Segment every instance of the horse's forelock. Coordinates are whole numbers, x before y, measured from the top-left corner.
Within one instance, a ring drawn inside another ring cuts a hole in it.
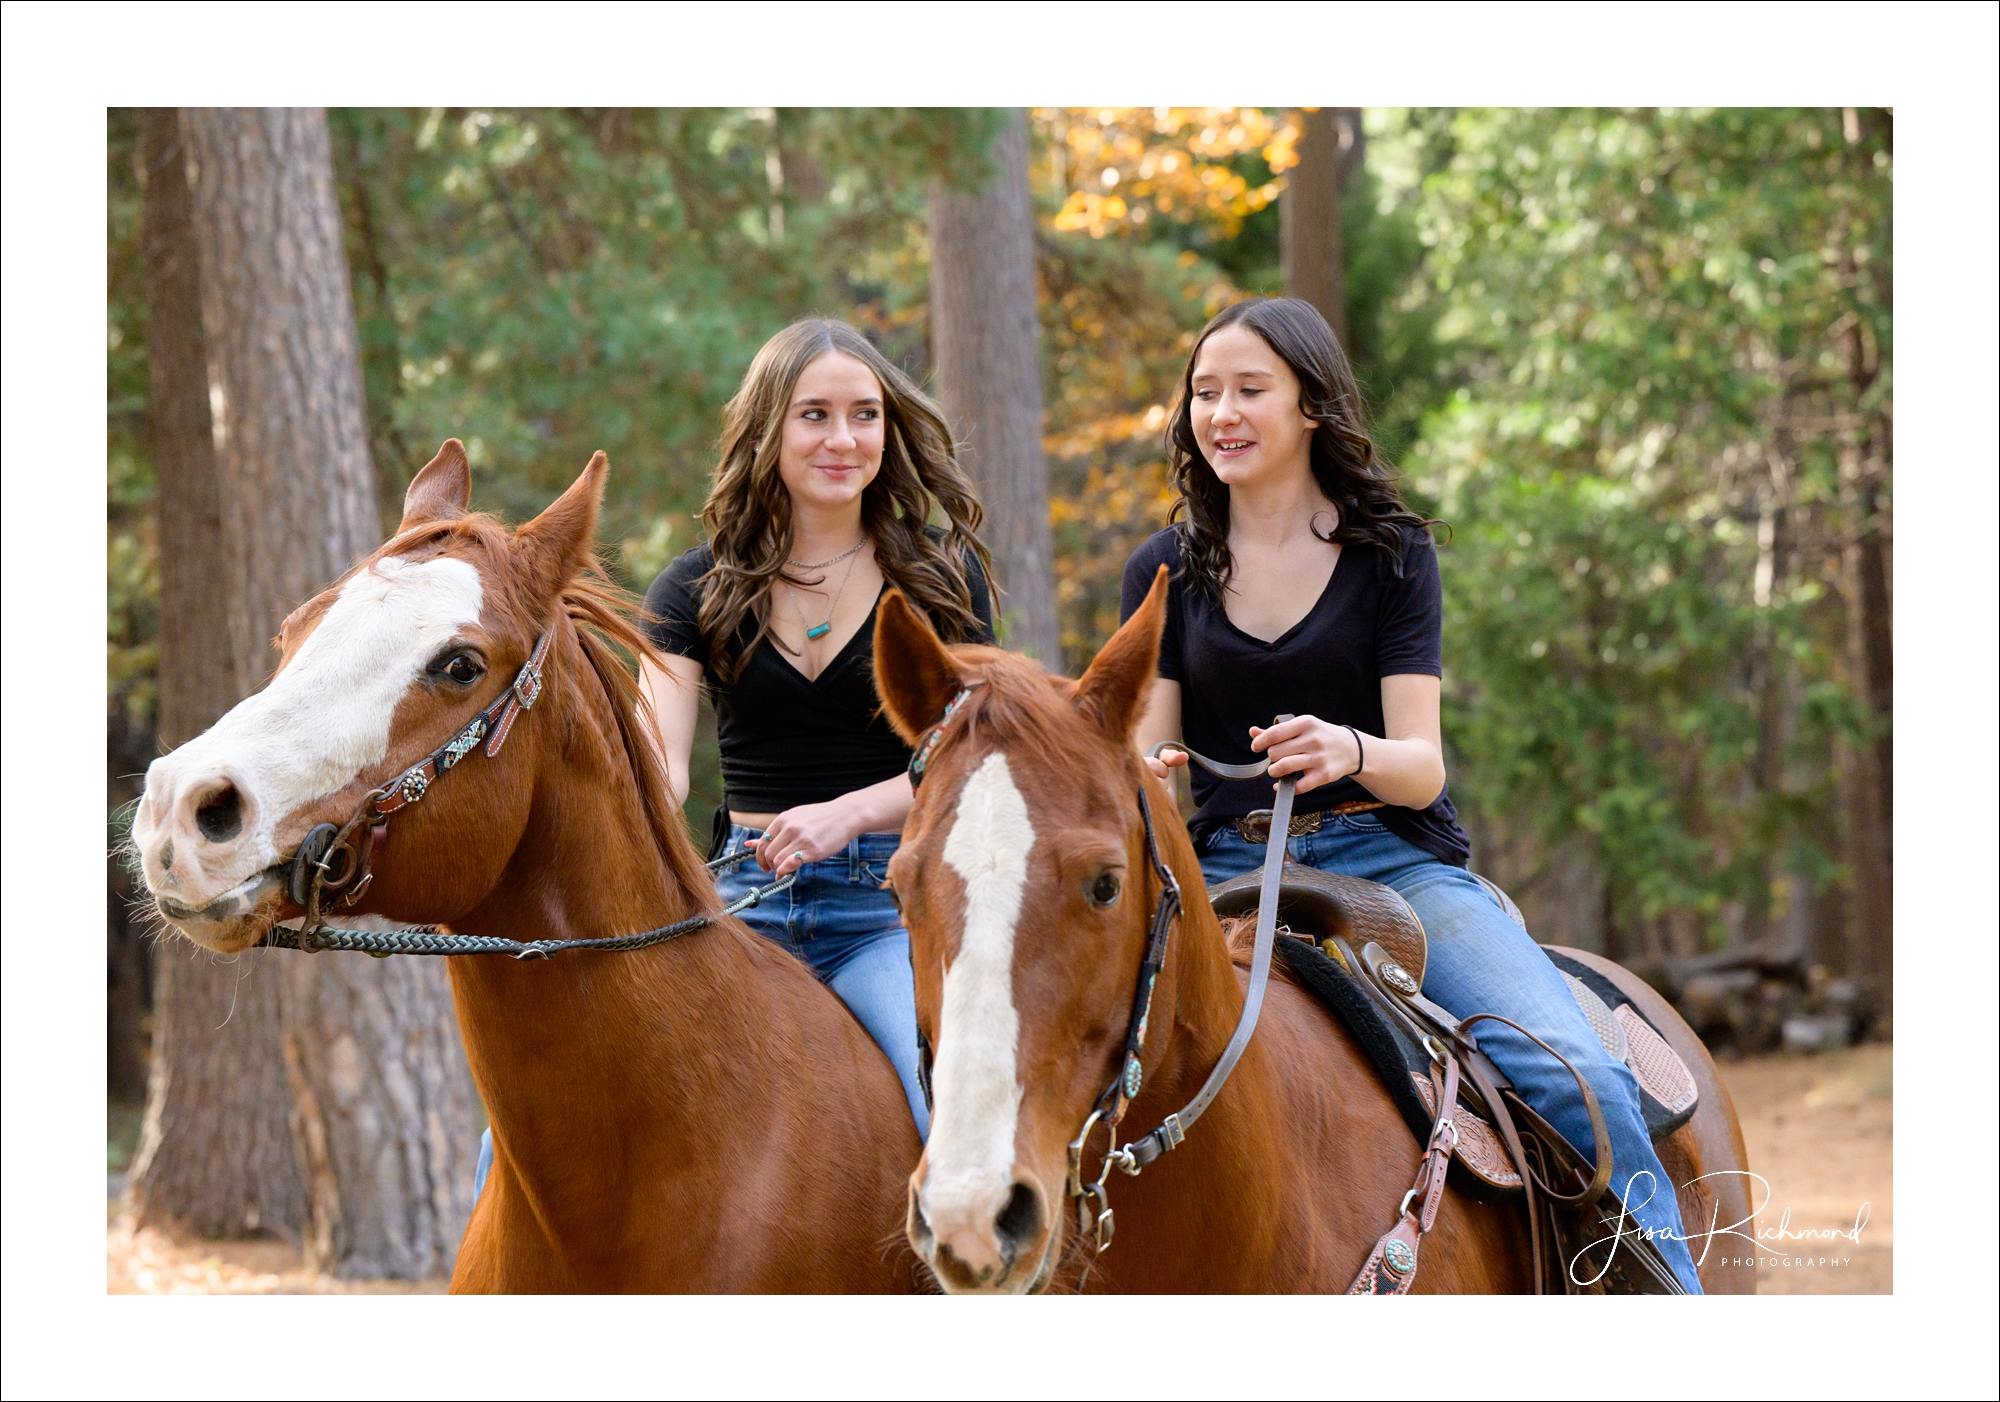
[[[1099,731],[1074,703],[1076,685],[1072,680],[1047,673],[1032,659],[984,647],[953,649],[961,664],[968,663],[969,680],[976,681],[964,705],[964,738],[979,750],[1006,749],[1018,774],[1055,773],[1071,787],[1087,777],[1121,778],[1123,754],[1107,747]]]

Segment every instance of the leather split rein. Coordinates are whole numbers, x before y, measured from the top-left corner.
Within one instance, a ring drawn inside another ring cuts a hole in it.
[[[1103,1254],[1112,1241],[1115,1225],[1108,1194],[1108,1178],[1114,1167],[1131,1177],[1180,1144],[1231,1076],[1255,1032],[1269,980],[1277,921],[1279,888],[1297,776],[1280,777],[1268,827],[1276,839],[1267,844],[1250,975],[1238,1024],[1206,1080],[1192,1099],[1153,1130],[1119,1148],[1116,1129],[1143,1084],[1142,1053],[1157,976],[1165,961],[1168,936],[1183,907],[1183,892],[1161,856],[1143,784],[1137,795],[1149,862],[1161,883],[1160,895],[1152,913],[1146,953],[1142,961],[1121,1068],[1102,1093],[1068,1148],[1068,1195],[1076,1201],[1078,1229],[1093,1244],[1093,1255]],[[1177,741],[1164,741],[1150,749],[1148,758],[1174,748],[1225,780],[1252,779],[1268,773],[1270,760],[1237,766],[1210,760]],[[1106,1148],[1096,1180],[1085,1182],[1083,1160],[1093,1134],[1101,1124],[1106,1130]],[[1293,719],[1283,714],[1275,723]]]
[[[1371,978],[1401,995],[1397,1010],[1442,1071],[1434,1123],[1424,1146],[1414,1184],[1403,1196],[1394,1224],[1377,1240],[1348,1294],[1403,1294],[1414,1283],[1419,1245],[1436,1221],[1460,1132],[1455,1120],[1462,1072],[1489,1108],[1526,1193],[1535,1293],[1543,1292],[1543,1250],[1534,1199],[1537,1191],[1553,1202],[1581,1210],[1596,1202],[1608,1185],[1613,1163],[1608,1131],[1595,1095],[1576,1069],[1538,1037],[1495,1013],[1458,1020],[1426,998],[1400,968],[1401,984],[1375,970],[1385,956],[1371,943],[1361,957]],[[1119,1147],[1116,1130],[1144,1081],[1142,1057],[1157,977],[1166,959],[1168,938],[1183,909],[1183,891],[1161,856],[1144,784],[1137,792],[1148,861],[1161,886],[1137,980],[1123,1058],[1068,1148],[1067,1194],[1076,1204],[1078,1230],[1095,1257],[1110,1247],[1115,1226],[1107,1185],[1114,1168],[1132,1177],[1181,1143],[1230,1077],[1255,1033],[1269,981],[1297,776],[1279,778],[1273,808],[1248,816],[1267,833],[1251,967],[1241,1016],[1227,1044],[1196,1096],[1153,1130]],[[1574,1192],[1561,1192],[1535,1171],[1498,1088],[1506,1082],[1477,1047],[1469,1028],[1481,1020],[1505,1023],[1547,1053],[1574,1076],[1593,1130],[1595,1161]],[[1204,756],[1178,741],[1163,741],[1148,751],[1148,758],[1173,748],[1224,780],[1240,781],[1265,776],[1271,761],[1229,765]],[[916,749],[909,770],[914,789],[940,747],[947,724],[972,693],[970,686],[959,691]],[[1107,1144],[1095,1179],[1087,1181],[1084,1160],[1093,1135],[1102,1125]],[[920,1034],[920,1078],[929,1099],[929,1047]],[[1334,812],[1367,811],[1382,803],[1354,803]]]
[[[1149,864],[1161,887],[1149,920],[1149,934],[1136,985],[1123,1057],[1068,1150],[1068,1195],[1076,1200],[1079,1231],[1094,1243],[1094,1256],[1109,1248],[1115,1226],[1106,1183],[1114,1167],[1134,1177],[1162,1155],[1179,1146],[1229,1078],[1254,1034],[1268,982],[1276,927],[1277,898],[1286,845],[1282,835],[1267,848],[1253,962],[1244,1007],[1235,1030],[1209,1076],[1192,1100],[1147,1134],[1119,1148],[1115,1131],[1145,1081],[1142,1057],[1158,975],[1165,962],[1170,934],[1184,907],[1181,886],[1161,855],[1143,783],[1137,793]],[[972,686],[960,689],[916,748],[909,769],[913,788],[920,784],[941,743],[948,722],[971,695]],[[1154,746],[1148,757],[1168,748],[1178,749],[1224,779],[1250,779],[1268,773],[1270,760],[1234,766],[1207,759],[1175,740]],[[1281,777],[1274,806],[1269,815],[1272,834],[1288,833],[1297,778]],[[1083,1157],[1093,1134],[1102,1125],[1108,1140],[1100,1172],[1092,1183],[1084,1180]],[[920,1077],[929,1096],[929,1049],[920,1032]]]
[[[380,958],[392,955],[452,956],[502,954],[520,960],[536,960],[569,950],[626,951],[649,947],[710,926],[720,919],[756,906],[762,899],[793,884],[796,873],[757,888],[717,912],[698,915],[647,931],[621,936],[527,941],[453,933],[431,924],[375,930],[342,929],[326,925],[324,911],[357,903],[373,879],[373,858],[386,837],[390,816],[425,799],[438,779],[482,745],[488,759],[497,758],[519,716],[533,709],[546,687],[545,663],[553,632],[544,632],[512,684],[438,749],[366,795],[346,825],[320,824],[306,834],[288,868],[289,893],[307,913],[298,928],[276,925],[261,942],[266,946],[311,951],[361,952]],[[706,863],[711,872],[734,866],[754,855],[746,850]]]

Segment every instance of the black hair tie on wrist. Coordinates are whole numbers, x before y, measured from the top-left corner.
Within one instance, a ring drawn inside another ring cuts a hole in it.
[[[1360,734],[1353,726],[1343,724],[1343,728],[1348,729],[1355,740],[1357,748],[1357,763],[1355,769],[1344,778],[1354,778],[1360,774],[1365,766],[1365,752]]]

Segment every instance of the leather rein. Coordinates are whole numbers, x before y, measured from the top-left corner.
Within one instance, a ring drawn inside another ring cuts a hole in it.
[[[1165,960],[1167,938],[1184,905],[1180,885],[1160,855],[1144,787],[1137,794],[1149,861],[1162,885],[1151,919],[1148,946],[1142,962],[1122,1067],[1099,1098],[1068,1150],[1068,1194],[1076,1203],[1079,1232],[1091,1238],[1096,1256],[1110,1247],[1115,1225],[1106,1187],[1112,1168],[1135,1177],[1162,1155],[1177,1148],[1229,1079],[1255,1032],[1269,979],[1277,922],[1278,895],[1297,776],[1287,774],[1278,781],[1262,878],[1252,962],[1242,1012],[1227,1045],[1196,1095],[1153,1130],[1119,1148],[1116,1129],[1143,1083],[1142,1053],[1157,976]],[[1149,759],[1168,749],[1178,750],[1220,778],[1235,780],[1257,778],[1269,772],[1270,760],[1235,766],[1211,760],[1178,741],[1162,741],[1148,752]],[[1083,1159],[1094,1131],[1102,1123],[1108,1137],[1100,1171],[1092,1183],[1084,1180]],[[1281,724],[1293,717],[1281,714],[1274,723]]]
[[[483,744],[487,758],[497,758],[519,716],[533,709],[546,688],[545,664],[554,630],[544,632],[511,685],[460,729],[452,739],[366,795],[346,825],[319,824],[306,834],[289,865],[289,893],[307,913],[298,928],[276,925],[261,942],[266,946],[311,952],[332,951],[362,952],[379,958],[397,954],[437,956],[504,954],[519,960],[541,959],[568,950],[626,951],[648,947],[706,927],[758,904],[765,897],[792,885],[795,873],[753,890],[716,913],[702,914],[636,934],[610,937],[525,941],[452,933],[432,924],[363,931],[326,926],[322,909],[355,905],[371,882],[373,857],[385,838],[390,816],[424,799],[438,779]],[[738,865],[754,854],[744,851],[706,863],[711,872]]]
[[[1461,1136],[1455,1119],[1462,1068],[1486,1104],[1522,1181],[1527,1205],[1535,1293],[1543,1293],[1543,1246],[1534,1203],[1537,1191],[1554,1203],[1583,1209],[1596,1202],[1608,1186],[1612,1165],[1609,1135],[1594,1092],[1575,1068],[1540,1038],[1495,1013],[1456,1019],[1413,987],[1401,988],[1378,971],[1387,956],[1371,943],[1355,961],[1378,987],[1401,995],[1400,1013],[1440,1067],[1442,1084],[1433,1072],[1438,1107],[1415,1180],[1396,1212],[1397,1221],[1377,1241],[1348,1293],[1405,1294],[1414,1282],[1420,1243],[1436,1222],[1451,1157]],[[1068,1195],[1076,1201],[1078,1230],[1101,1256],[1115,1234],[1107,1184],[1113,1167],[1132,1177],[1178,1145],[1225,1084],[1255,1032],[1268,983],[1276,933],[1280,886],[1297,779],[1288,775],[1279,779],[1273,809],[1249,815],[1250,820],[1269,819],[1251,969],[1242,1012],[1230,1040],[1195,1098],[1149,1133],[1119,1148],[1115,1130],[1144,1080],[1141,1058],[1155,982],[1164,960],[1168,935],[1183,906],[1180,885],[1160,856],[1144,787],[1138,797],[1149,860],[1162,884],[1139,977],[1121,1070],[1104,1090],[1068,1150]],[[1506,1081],[1479,1051],[1469,1031],[1474,1023],[1491,1020],[1511,1027],[1570,1071],[1583,1101],[1595,1140],[1594,1172],[1573,1192],[1562,1192],[1536,1173],[1498,1088]],[[1176,740],[1153,745],[1148,759],[1172,748],[1225,780],[1247,780],[1268,774],[1270,760],[1240,765],[1214,761]],[[1091,1136],[1100,1123],[1106,1127],[1107,1145],[1096,1180],[1085,1182],[1083,1161]],[[935,748],[938,732],[933,732],[924,754]]]
[[[1253,961],[1245,1001],[1237,1026],[1210,1074],[1193,1099],[1149,1133],[1119,1148],[1115,1131],[1145,1081],[1142,1055],[1157,977],[1165,961],[1169,936],[1183,909],[1183,891],[1161,856],[1144,785],[1136,792],[1148,862],[1161,886],[1150,917],[1148,940],[1137,979],[1123,1057],[1068,1150],[1068,1195],[1076,1200],[1079,1231],[1093,1237],[1097,1255],[1109,1247],[1115,1226],[1106,1183],[1113,1166],[1132,1176],[1179,1145],[1228,1080],[1255,1032],[1268,983],[1276,928],[1277,898],[1297,777],[1281,777],[1269,828],[1276,838],[1267,847]],[[919,786],[942,741],[946,727],[979,683],[960,689],[916,747],[908,770],[913,789]],[[1154,745],[1148,758],[1172,747],[1224,779],[1251,779],[1268,773],[1270,760],[1235,766],[1208,759],[1176,740]],[[1083,1157],[1092,1134],[1101,1124],[1107,1132],[1107,1148],[1096,1181],[1084,1182]],[[920,1031],[920,1079],[929,1098],[928,1046]],[[1293,717],[1278,716],[1279,725]]]

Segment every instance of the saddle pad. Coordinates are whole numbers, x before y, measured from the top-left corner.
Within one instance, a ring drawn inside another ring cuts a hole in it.
[[[1684,1125],[1698,1105],[1698,1088],[1684,1062],[1635,1004],[1601,973],[1557,950],[1543,946],[1607,1051],[1632,1071],[1641,1091],[1642,1112],[1650,1137],[1655,1143]],[[1487,877],[1474,875],[1513,921],[1525,931],[1526,919],[1505,891]]]
[[[1633,1002],[1608,979],[1595,970],[1557,950],[1544,949],[1559,970],[1608,1051],[1633,1071],[1641,1092],[1642,1112],[1651,1138],[1656,1142],[1684,1125],[1698,1106],[1698,1089],[1684,1062]]]
[[[1409,1033],[1382,1011],[1353,975],[1306,938],[1282,928],[1274,947],[1296,984],[1316,997],[1346,1026],[1363,1049],[1419,1146],[1427,1142],[1434,1117],[1436,1091],[1430,1079],[1431,1058]],[[1449,1168],[1449,1183],[1478,1200],[1493,1203],[1518,1193],[1521,1183],[1494,1129],[1462,1103],[1458,1110],[1462,1139]]]

